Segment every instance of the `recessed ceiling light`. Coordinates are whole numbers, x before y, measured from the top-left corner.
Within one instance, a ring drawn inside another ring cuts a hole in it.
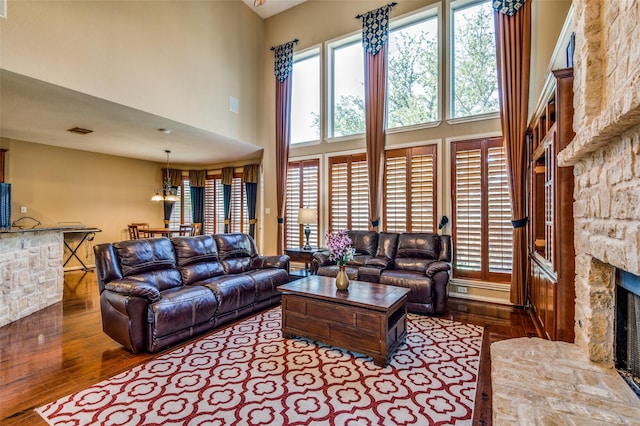
[[[69,132],[82,135],[88,134],[93,132],[93,131],[88,129],[77,127],[73,127],[75,128],[68,129]]]
[[[160,128],[158,129],[157,130],[165,134],[170,134],[171,132],[171,130],[170,129]]]

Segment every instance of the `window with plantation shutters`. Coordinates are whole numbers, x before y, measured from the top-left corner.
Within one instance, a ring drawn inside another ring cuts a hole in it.
[[[391,150],[386,151],[384,195],[384,216],[383,229],[387,232],[435,232],[435,214],[436,210],[435,201],[435,190],[436,186],[435,175],[436,153],[435,145]]]
[[[300,247],[304,245],[305,239],[303,230],[305,225],[297,223],[299,209],[303,207],[319,209],[318,201],[319,197],[319,159],[306,160],[289,162],[288,169],[286,191],[285,236],[286,247]],[[313,224],[309,224],[311,231],[309,242],[311,246],[320,246],[320,239],[318,234],[319,224],[317,221]]]
[[[367,230],[369,225],[368,214],[368,173],[365,153],[356,155],[340,156],[329,158],[329,230],[333,232],[340,229],[357,230]]]
[[[192,214],[191,193],[188,179],[183,179],[182,184],[177,191],[177,196],[181,199],[175,202],[170,216],[169,225],[172,228],[178,228],[183,223],[192,223]]]
[[[512,242],[511,207],[505,156],[501,138],[493,138],[456,142],[452,144],[452,192],[454,252],[454,277],[469,278],[497,282],[509,282],[512,265]]]
[[[224,195],[221,175],[207,176],[205,188],[205,209],[203,230],[205,234],[224,233]],[[229,228],[229,232],[239,232],[248,233],[249,224],[246,203],[246,195],[241,173],[236,173],[233,178],[231,188],[230,219]]]
[[[205,204],[204,225],[203,227],[205,235],[224,233],[224,221],[223,198],[223,187],[220,175],[215,177],[210,177],[206,180],[205,189]]]

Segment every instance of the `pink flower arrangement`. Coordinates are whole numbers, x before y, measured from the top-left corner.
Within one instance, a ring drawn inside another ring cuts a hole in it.
[[[325,237],[330,259],[336,262],[338,266],[343,266],[347,264],[348,260],[352,259],[355,250],[351,247],[352,241],[344,229],[331,233],[327,233]]]

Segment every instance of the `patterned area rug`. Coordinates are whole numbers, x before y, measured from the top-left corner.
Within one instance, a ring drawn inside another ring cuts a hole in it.
[[[281,309],[277,307],[168,353],[87,389],[60,399],[36,410],[50,425],[153,425],[380,425],[471,424],[483,328],[415,314],[409,314],[407,339],[386,368],[376,367],[370,357],[304,339],[282,339],[281,334]]]

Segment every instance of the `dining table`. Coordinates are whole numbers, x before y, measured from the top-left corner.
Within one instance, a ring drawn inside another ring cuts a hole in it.
[[[146,238],[147,237],[161,236],[170,237],[184,235],[189,235],[190,230],[186,230],[177,228],[167,228],[163,227],[161,228],[139,228],[138,231],[140,234],[144,234]]]

